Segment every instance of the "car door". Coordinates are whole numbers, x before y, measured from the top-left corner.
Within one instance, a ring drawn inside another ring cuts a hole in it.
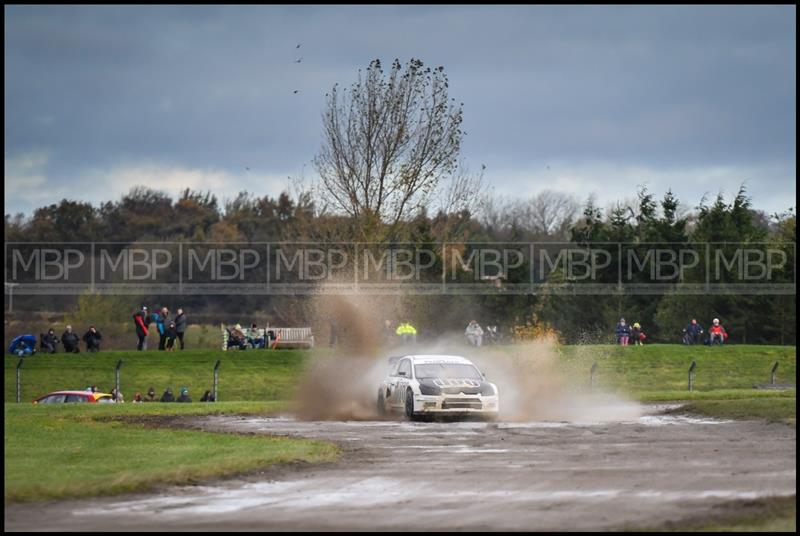
[[[399,407],[404,407],[406,395],[406,390],[411,378],[411,360],[407,358],[400,361],[397,372],[396,380],[393,395],[394,404]]]

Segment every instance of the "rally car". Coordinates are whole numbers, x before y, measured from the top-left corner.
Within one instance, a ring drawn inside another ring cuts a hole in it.
[[[498,391],[496,385],[487,381],[482,372],[470,361],[464,357],[445,355],[407,355],[389,358],[389,370],[378,391],[377,408],[380,414],[393,413],[403,413],[411,420],[424,416],[449,415],[471,415],[492,418],[497,416],[499,409]]]

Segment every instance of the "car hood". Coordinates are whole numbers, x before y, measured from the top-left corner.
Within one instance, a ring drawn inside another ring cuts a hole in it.
[[[440,378],[426,378],[419,381],[420,385],[440,388],[443,394],[481,394],[483,388],[490,386],[489,382],[472,379]]]

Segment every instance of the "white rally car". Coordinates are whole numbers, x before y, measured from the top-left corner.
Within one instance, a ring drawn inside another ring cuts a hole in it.
[[[378,391],[377,404],[378,413],[403,412],[410,420],[427,415],[473,415],[495,418],[500,410],[497,386],[487,381],[482,372],[470,361],[464,357],[445,355],[408,355],[389,358],[390,368]]]

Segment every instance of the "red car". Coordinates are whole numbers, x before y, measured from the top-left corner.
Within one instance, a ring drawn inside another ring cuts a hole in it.
[[[33,401],[34,404],[85,403],[115,403],[112,394],[87,391],[56,391],[39,397]]]

